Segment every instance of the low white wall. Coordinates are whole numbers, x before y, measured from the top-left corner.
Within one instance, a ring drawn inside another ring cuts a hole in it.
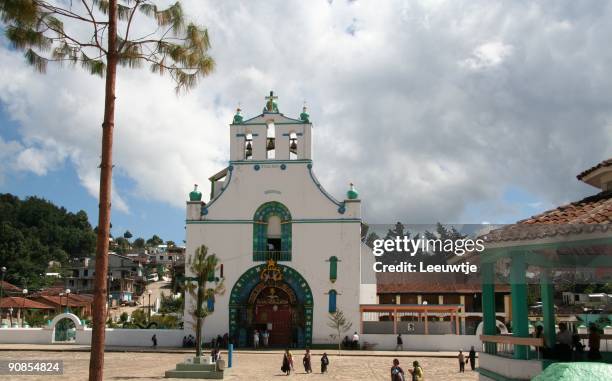
[[[123,346],[146,347],[152,346],[151,337],[156,334],[159,347],[181,347],[183,338],[185,335],[184,331],[179,329],[172,330],[166,329],[111,329],[107,328],[105,343],[109,346]],[[48,328],[4,328],[0,330],[0,343],[5,344],[52,344],[53,329]],[[87,328],[76,330],[75,344],[84,345],[90,345],[92,329]]]
[[[482,345],[478,337],[474,335],[456,335],[452,334],[444,335],[420,335],[408,334],[402,335],[403,349],[413,351],[457,351],[462,350],[465,352],[470,350],[473,345],[476,351],[480,351]],[[362,344],[365,342],[376,344],[374,350],[394,350],[396,346],[396,335],[386,334],[364,334],[359,337]]]
[[[0,331],[0,343],[5,344],[50,344],[51,342],[53,331],[49,329],[39,328],[2,328]]]
[[[152,339],[153,334],[157,336],[157,342],[159,347],[182,347],[182,343],[185,332],[181,329],[116,329],[106,328],[105,345],[112,346],[147,347],[152,347]],[[82,331],[77,331],[76,344],[91,345],[91,329],[88,328]]]
[[[520,360],[498,356],[491,355],[486,353],[479,353],[479,367],[511,379],[522,380],[530,380],[537,375],[541,373],[543,369],[541,360]]]

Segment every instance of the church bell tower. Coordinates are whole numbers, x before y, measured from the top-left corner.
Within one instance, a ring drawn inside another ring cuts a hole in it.
[[[251,160],[255,161],[276,160],[312,160],[312,127],[305,105],[299,120],[287,117],[279,112],[277,101],[278,97],[271,90],[269,96],[265,97],[266,102],[261,115],[244,121],[239,107],[230,126],[230,160],[235,161]]]

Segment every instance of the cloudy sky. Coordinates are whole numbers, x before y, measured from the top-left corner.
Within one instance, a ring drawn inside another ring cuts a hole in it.
[[[184,203],[193,183],[206,184],[208,177],[228,164],[228,125],[239,102],[248,118],[261,112],[265,94],[272,88],[279,96],[279,111],[296,118],[306,99],[315,128],[315,171],[329,192],[341,198],[350,180],[356,184],[363,200],[366,221],[383,224],[399,220],[414,223],[508,223],[597,191],[575,180],[576,173],[612,156],[612,51],[608,40],[612,33],[612,3],[605,1],[359,1],[333,0],[255,2],[183,0],[187,18],[209,28],[217,69],[192,92],[176,97],[171,80],[150,74],[148,70],[119,70],[115,146],[115,191],[113,203],[113,233],[120,234],[126,229],[146,238],[155,233],[180,243],[184,237]],[[42,196],[73,210],[86,209],[95,226],[104,81],[77,69],[50,67],[46,75],[35,74],[3,38],[0,42],[0,192]]]

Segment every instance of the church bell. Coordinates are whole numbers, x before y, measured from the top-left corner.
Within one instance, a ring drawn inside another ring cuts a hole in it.
[[[246,150],[246,157],[248,157],[252,156],[252,146],[251,141],[247,141]]]

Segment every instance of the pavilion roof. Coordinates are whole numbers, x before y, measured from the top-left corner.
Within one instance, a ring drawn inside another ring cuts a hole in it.
[[[21,297],[11,296],[0,299],[0,308],[13,308],[20,309],[24,308],[29,309],[54,309],[54,307],[40,302]]]
[[[612,232],[612,191],[604,191],[597,194],[556,208],[520,221],[515,224],[491,231],[483,237],[486,242],[514,241],[561,237],[585,233]]]
[[[0,286],[3,290],[4,292],[13,293],[21,293],[22,291],[22,289],[6,281],[0,281]]]
[[[465,277],[453,274],[435,273],[404,273],[398,272],[394,273],[386,272],[377,273],[377,293],[408,293],[413,294],[422,293],[427,294],[452,293],[461,294],[482,293],[482,287],[479,277],[475,276]],[[496,292],[509,292],[509,287],[502,285],[497,285]]]
[[[584,171],[577,175],[577,180],[581,180],[586,176],[595,171],[601,168],[612,166],[612,158],[605,160],[590,168]]]
[[[67,299],[66,295],[61,296],[49,295],[41,295],[34,297],[37,301],[55,306],[83,307],[91,304],[91,301],[85,301],[80,297],[76,295],[71,294]]]

